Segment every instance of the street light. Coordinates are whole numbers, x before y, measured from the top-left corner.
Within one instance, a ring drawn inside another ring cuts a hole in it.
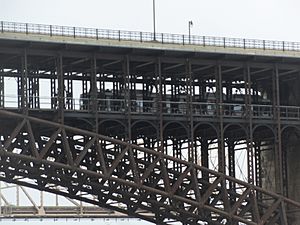
[[[191,44],[191,27],[193,26],[193,22],[191,20],[188,22],[189,34],[189,44]]]
[[[156,41],[156,28],[155,23],[156,25],[155,18],[155,0],[153,0],[153,21],[154,35],[154,41]]]

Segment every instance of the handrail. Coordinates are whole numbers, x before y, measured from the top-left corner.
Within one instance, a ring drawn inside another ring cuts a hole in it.
[[[231,48],[254,49],[267,50],[290,51],[300,51],[300,42],[294,42],[271,40],[248,39],[240,38],[216,37],[180,34],[160,33],[155,33],[155,41],[154,38],[154,34],[150,32],[131,31],[119,30],[103,29],[89,28],[65,26],[25,23],[21,23],[1,21],[0,33],[5,33],[9,32],[14,33],[37,34],[51,36],[63,36],[76,38],[105,39],[109,39],[121,41],[155,42],[162,44],[171,44],[204,46],[210,46],[224,48]]]
[[[283,105],[279,107],[268,104],[252,104],[248,106],[251,108],[253,118],[258,118],[262,117],[266,119],[270,119],[274,118],[274,110],[278,110],[281,118],[300,120],[300,106],[289,106]],[[58,106],[58,97],[36,96],[27,96],[28,100],[29,108],[35,109],[56,109]],[[123,113],[125,110],[125,99],[109,99],[97,98],[97,110],[100,112],[116,112]],[[78,111],[87,111],[91,110],[91,106],[95,100],[88,98],[82,98],[64,97],[65,110]],[[191,113],[197,117],[199,116],[212,117],[217,114],[217,104],[210,102],[191,102]],[[132,113],[151,113],[158,112],[158,108],[157,101],[153,100],[132,99],[130,104]],[[174,101],[162,101],[162,113],[167,115],[170,114],[174,114],[183,115],[189,112],[188,102]],[[223,109],[223,117],[242,117],[246,116],[246,104],[233,102],[219,104]],[[19,108],[18,102],[21,96],[10,95],[6,95],[1,97],[5,100],[1,105],[0,103],[0,108]],[[29,104],[37,103],[38,106],[32,106]]]

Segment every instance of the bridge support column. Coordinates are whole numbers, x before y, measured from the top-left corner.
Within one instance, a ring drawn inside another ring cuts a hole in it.
[[[227,139],[228,155],[228,164],[229,176],[235,177],[236,173],[235,175],[235,147],[234,140],[230,139],[228,141]],[[231,187],[229,188],[233,188],[235,187]]]
[[[246,141],[247,143],[247,158],[248,158],[247,163],[248,169],[247,167],[248,179],[248,183],[253,184],[254,182],[254,162],[253,141],[253,114],[251,106],[252,101],[251,92],[251,74],[250,67],[247,63],[244,68],[245,91],[245,118],[247,119],[248,123],[248,129]]]
[[[5,106],[5,87],[4,80],[5,82],[4,76],[0,76],[0,106],[1,108]],[[0,70],[2,73],[3,71],[4,70]]]
[[[28,68],[27,55],[27,51],[28,50],[24,49],[24,52],[21,58],[21,76],[22,77],[18,78],[18,107],[24,114],[28,114],[28,94],[27,90],[28,86]]]
[[[200,142],[201,146],[201,166],[206,167],[204,168],[209,168],[209,155],[208,151],[209,145],[208,140],[205,138],[201,138]]]
[[[283,161],[282,154],[282,150],[281,129],[280,112],[280,108],[279,78],[278,67],[279,66],[275,65],[272,76],[273,95],[273,99],[274,119],[276,123],[275,128],[275,164],[276,192],[282,194],[283,194],[284,190],[283,183],[283,171],[282,164],[283,166],[282,159]]]
[[[56,109],[58,104],[57,87],[56,80],[55,78],[51,78],[50,81],[51,101],[51,109]],[[51,71],[51,77],[54,77],[55,76],[55,72],[53,71]]]
[[[299,164],[300,154],[299,150],[300,142],[300,129],[296,131],[291,132],[287,131],[284,136],[284,150],[286,151],[287,169],[286,167],[287,173],[288,196],[288,197],[296,201],[300,202],[300,168]],[[297,212],[292,214],[292,216],[288,223],[291,225],[296,225],[300,224],[300,213],[297,209]],[[291,211],[295,210],[294,208],[290,208]]]
[[[187,59],[186,62],[186,98],[187,96],[186,103],[186,111],[187,121],[188,133],[188,160],[194,163],[198,163],[195,157],[194,140],[194,128],[193,109],[193,104],[192,106],[194,92],[193,91],[193,83],[192,72],[191,63],[189,59]]]
[[[254,147],[255,163],[255,185],[261,187],[262,187],[262,183],[261,174],[262,171],[261,166],[261,141],[258,141],[254,142]]]
[[[40,102],[39,85],[39,78],[35,77],[32,77],[28,78],[28,90],[29,94],[28,99],[29,108],[37,109],[40,108]],[[36,71],[36,76],[38,75],[39,71]]]
[[[217,114],[219,121],[219,126],[218,145],[218,168],[219,172],[225,173],[225,154],[224,137],[224,133],[223,114],[223,96],[222,77],[222,70],[221,65],[217,64],[215,68],[216,91],[216,100],[217,110]]]
[[[64,83],[63,65],[63,58],[61,54],[57,57],[56,63],[56,67],[58,84],[58,121],[63,124],[64,122],[64,106],[65,108],[64,102],[65,98],[64,91],[65,90]]]
[[[163,121],[163,102],[162,104],[163,98],[163,90],[162,77],[161,64],[161,60],[162,59],[158,58],[155,66],[156,76],[156,84],[158,88],[158,91],[156,96],[157,98],[157,102],[156,104],[158,109],[157,110],[158,116],[157,114],[159,125],[159,131],[158,150],[162,152],[164,152],[164,148]],[[168,150],[165,150],[165,154],[167,151]]]
[[[123,64],[123,77],[124,85],[123,89],[125,93],[124,94],[125,113],[125,119],[127,122],[127,133],[126,137],[127,141],[131,142],[132,138],[131,131],[131,109],[130,90],[130,62],[128,54],[124,59]]]
[[[90,109],[91,111],[90,106],[91,106],[89,101],[88,90],[88,77],[87,73],[84,73],[82,74],[83,78],[81,84],[82,82],[82,90],[83,104],[81,109],[89,111]]]
[[[97,97],[98,97],[97,94],[97,63],[96,58],[94,55],[93,58],[91,60],[91,96],[92,109],[91,109],[94,116],[93,130],[95,133],[99,133],[99,116],[98,112],[99,104]]]
[[[292,128],[285,128],[282,132],[282,150],[284,153],[285,157],[283,157],[283,161],[285,166],[283,166],[284,170],[286,173],[284,179],[285,184],[288,188],[287,189],[287,193],[288,197],[296,201],[300,202],[300,163],[299,165],[300,157],[300,153],[299,149],[300,143],[300,126],[295,126]],[[296,79],[290,81],[289,86],[288,84],[289,93],[288,104],[300,106],[300,91],[299,87],[300,83],[300,74],[298,71]],[[289,221],[289,225],[296,225],[300,224],[300,213],[298,209],[292,215]],[[290,208],[287,210],[293,211],[296,209],[294,208]]]
[[[67,76],[66,85],[66,97],[65,95],[66,102],[65,100],[66,106],[65,104],[66,109],[71,110],[75,109],[73,107],[73,82],[71,76],[72,78],[72,72],[68,72]]]

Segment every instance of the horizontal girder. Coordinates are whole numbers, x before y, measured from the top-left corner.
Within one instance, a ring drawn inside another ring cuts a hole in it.
[[[68,196],[134,216],[159,224],[171,224],[173,220],[180,221],[185,224],[198,224],[202,221],[212,224],[231,224],[237,222],[241,222],[245,224],[286,224],[287,215],[286,211],[293,207],[300,207],[300,204],[279,195],[267,191],[236,179],[183,160],[149,149],[87,131],[82,130],[64,125],[1,110],[0,117],[10,121],[14,126],[0,130],[1,139],[0,162],[1,180],[19,184]],[[234,184],[236,189],[229,189],[229,184]],[[56,186],[62,187],[63,191],[57,191]],[[172,166],[176,163],[176,169]]]

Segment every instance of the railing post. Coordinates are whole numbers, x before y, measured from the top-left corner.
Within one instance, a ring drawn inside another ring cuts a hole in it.
[[[183,41],[183,45],[185,45],[184,36],[185,35],[182,35]]]
[[[4,23],[5,22],[1,21],[1,31],[3,34],[4,30]]]
[[[75,39],[76,35],[76,27],[73,27],[73,36]]]
[[[28,34],[28,23],[26,23],[25,26],[26,30],[26,34]]]
[[[225,49],[226,47],[226,40],[224,36],[223,38],[223,45]]]
[[[243,48],[246,49],[246,41],[247,40],[243,39]]]
[[[50,25],[50,35],[52,38],[52,25]]]
[[[161,41],[163,45],[164,41],[164,38],[163,33],[161,35],[162,41]]]
[[[121,31],[119,29],[118,34],[118,40],[121,41]]]
[[[284,52],[285,50],[285,42],[283,40],[282,44],[282,48]]]
[[[206,45],[205,40],[205,36],[203,36],[203,47],[207,46]]]
[[[140,32],[140,42],[143,42],[142,36],[142,32]]]
[[[100,39],[99,38],[98,33],[98,29],[96,29],[96,40]]]
[[[265,50],[265,40],[263,40],[263,50]]]
[[[286,108],[286,117],[290,118],[289,117],[289,114],[287,106]],[[280,114],[281,117],[281,110],[279,110]]]

